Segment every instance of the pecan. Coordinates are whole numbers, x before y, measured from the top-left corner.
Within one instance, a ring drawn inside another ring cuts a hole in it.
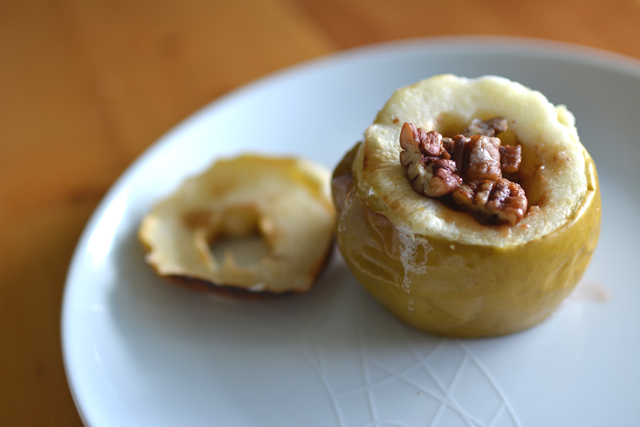
[[[518,171],[521,161],[521,146],[501,146],[501,140],[493,135],[507,130],[507,120],[497,117],[489,120],[474,119],[469,127],[461,134],[448,138],[435,131],[428,132],[408,122],[403,125],[400,135],[400,144],[403,150],[400,154],[401,164],[407,168],[406,174],[416,192],[431,197],[438,197],[451,194],[454,202],[463,209],[473,214],[481,221],[492,224],[506,224],[515,225],[524,217],[528,203],[524,191],[520,185],[502,177],[502,172],[513,173]]]
[[[442,135],[435,131],[427,132],[421,128],[417,128],[413,123],[405,123],[401,129],[400,140],[401,147],[405,150],[410,150],[419,151],[426,156],[433,157],[437,157],[444,155],[446,159],[450,158],[447,152],[446,154],[442,141]]]
[[[416,192],[432,197],[438,197],[453,192],[463,180],[456,174],[456,165],[454,161],[450,160],[450,156],[442,144],[442,136],[436,131],[427,132],[409,123],[405,123],[402,128],[400,136],[400,144],[403,150],[400,155],[401,164],[407,168],[406,174]]]
[[[500,140],[494,137],[488,137],[480,135],[475,135],[470,138],[465,137],[462,135],[457,135],[452,139],[453,143],[451,148],[453,158],[456,163],[458,174],[466,180],[481,180],[486,179],[495,181],[502,177],[501,171]]]
[[[528,204],[525,193],[519,184],[510,181],[504,178],[494,181],[487,180],[479,181],[472,181],[462,184],[453,192],[452,197],[455,202],[467,210],[476,214],[476,216],[491,224],[506,224],[515,225],[522,219],[527,210]]]
[[[513,173],[518,171],[521,161],[521,145],[513,146],[507,146],[499,146],[500,154],[501,170],[506,173]]]
[[[506,119],[500,117],[496,117],[488,120],[482,120],[479,118],[473,119],[469,127],[464,130],[463,133],[464,136],[469,137],[473,135],[481,135],[485,136],[492,137],[499,133],[506,131],[508,126]]]
[[[528,202],[524,191],[518,183],[502,178],[496,182],[494,190],[486,206],[487,210],[495,215],[503,222],[514,225],[522,219],[527,210]]]

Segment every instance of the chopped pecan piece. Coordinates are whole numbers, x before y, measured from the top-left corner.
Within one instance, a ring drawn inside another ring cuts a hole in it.
[[[488,137],[480,135],[475,135],[470,138],[465,137],[462,135],[456,135],[453,139],[452,156],[456,163],[458,174],[466,180],[480,180],[487,179],[492,181],[496,181],[502,177],[501,171],[500,140],[494,137]]]
[[[405,123],[401,129],[400,140],[401,147],[405,150],[409,150],[409,146],[415,151],[419,151],[426,156],[433,157],[445,156],[444,158],[448,159],[450,158],[442,143],[442,135],[435,131],[427,132],[421,128],[417,128],[413,123]]]
[[[518,171],[521,161],[521,145],[513,146],[507,146],[499,146],[500,154],[501,168],[503,172],[508,173],[513,173]]]
[[[416,192],[432,197],[438,197],[453,192],[463,180],[455,174],[456,164],[450,159],[450,155],[444,148],[441,135],[436,131],[427,132],[409,123],[405,123],[402,128],[400,136],[400,143],[403,150],[400,155],[401,164],[407,168],[407,176]]]
[[[528,203],[524,191],[519,184],[510,181],[504,178],[501,178],[495,182],[487,180],[479,181],[472,181],[461,185],[453,192],[452,197],[455,202],[478,216],[487,222],[494,224],[506,224],[515,225],[522,219],[527,210]]]
[[[464,136],[469,137],[473,135],[481,135],[485,136],[492,137],[499,133],[507,131],[508,124],[507,120],[500,117],[496,117],[488,120],[482,120],[479,118],[473,119],[469,127],[464,130],[463,133]]]
[[[502,221],[509,224],[514,225],[522,219],[527,210],[528,202],[524,191],[519,184],[503,178],[497,181],[493,192],[486,206],[487,210],[495,215]]]

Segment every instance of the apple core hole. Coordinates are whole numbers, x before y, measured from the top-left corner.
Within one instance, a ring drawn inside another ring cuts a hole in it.
[[[224,237],[213,242],[209,246],[210,251],[214,258],[222,262],[227,256],[231,256],[237,266],[241,268],[250,266],[258,262],[266,256],[268,252],[268,247],[264,238],[261,234],[249,234],[249,235],[230,237]]]

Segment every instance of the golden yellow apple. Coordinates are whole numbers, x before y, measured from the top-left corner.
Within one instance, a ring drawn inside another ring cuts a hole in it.
[[[554,106],[540,93],[503,78],[489,76],[471,79],[442,74],[399,90],[394,93],[365,134],[365,139],[348,152],[334,171],[332,189],[337,216],[336,231],[338,246],[352,272],[368,292],[402,321],[430,333],[459,337],[476,337],[502,335],[526,329],[547,318],[568,297],[588,266],[599,237],[601,210],[600,192],[595,164],[579,140],[572,114],[563,106]],[[503,144],[519,144],[522,148],[522,163],[514,178],[525,190],[529,209],[518,225],[488,225],[440,200],[415,192],[400,161],[401,146],[398,142],[403,123],[412,123],[421,128],[452,136],[461,132],[476,118],[486,120],[494,117],[506,118],[510,127],[499,136]]]

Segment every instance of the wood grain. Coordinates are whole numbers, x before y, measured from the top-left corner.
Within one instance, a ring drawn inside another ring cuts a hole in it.
[[[580,44],[608,50],[640,58],[640,44],[638,40],[640,17],[640,0],[589,1],[583,2],[572,0],[544,0],[536,2],[521,2],[509,0],[492,0],[480,2],[473,0],[423,1],[418,0],[397,2],[360,0],[340,1],[302,0],[301,2],[339,44],[342,49],[378,42],[408,38],[456,35],[496,35],[540,38]]]
[[[223,94],[257,78],[290,65],[348,48],[403,38],[463,34],[506,35],[543,38],[583,44],[640,58],[640,0],[622,0],[514,2],[506,0],[396,1],[258,0],[231,2],[223,1],[125,0],[43,1],[0,1],[0,301],[0,426],[80,426],[81,422],[66,384],[60,347],[59,314],[66,272],[76,241],[95,206],[115,180],[135,158],[165,132],[195,110]]]

